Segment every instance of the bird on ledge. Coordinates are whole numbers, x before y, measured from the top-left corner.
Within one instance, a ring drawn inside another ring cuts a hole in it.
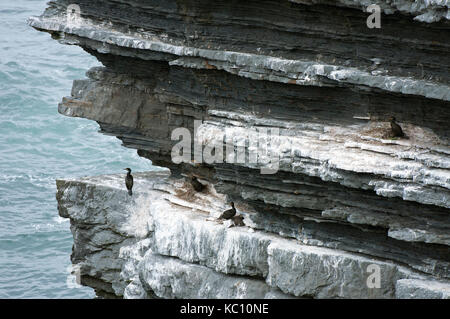
[[[128,171],[128,172],[125,178],[125,183],[127,190],[128,188],[128,193],[131,197],[132,193],[133,183],[133,176],[131,174],[131,170],[132,169],[128,168],[123,169]]]
[[[244,217],[241,215],[237,215],[232,217],[233,225],[234,226],[245,226],[244,221],[243,223]]]
[[[390,117],[389,120],[391,127],[392,137],[404,137],[405,135],[402,129],[395,121],[395,117]]]
[[[220,216],[219,219],[231,219],[236,214],[236,210],[234,206],[234,202],[231,202],[230,204],[232,208],[223,212]]]
[[[192,176],[190,179],[191,185],[193,186],[194,190],[198,192],[202,192],[205,188],[205,185],[199,182],[195,176]]]

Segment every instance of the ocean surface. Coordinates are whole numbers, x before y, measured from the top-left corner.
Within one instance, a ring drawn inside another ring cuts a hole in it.
[[[151,162],[138,157],[135,150],[124,148],[118,139],[98,133],[98,125],[92,121],[62,116],[57,111],[57,105],[63,96],[69,96],[73,79],[85,79],[85,73],[89,68],[100,64],[79,47],[63,45],[52,39],[49,34],[36,31],[25,23],[29,16],[41,14],[45,10],[47,0],[0,0],[0,298],[93,298],[95,294],[91,288],[73,285],[74,277],[70,275],[71,264],[70,257],[73,242],[68,220],[59,217],[57,210],[55,178],[96,175],[110,173],[124,173],[123,168],[130,167],[135,171],[153,170]]]

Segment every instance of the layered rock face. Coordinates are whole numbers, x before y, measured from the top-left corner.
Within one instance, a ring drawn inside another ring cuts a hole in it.
[[[381,7],[381,28],[367,28],[366,1],[247,1],[243,3],[224,1],[85,1],[77,1],[81,16],[71,16],[72,1],[54,1],[41,17],[31,17],[29,23],[36,29],[46,31],[63,43],[79,45],[105,66],[87,71],[87,79],[74,81],[71,97],[64,97],[58,108],[61,114],[97,120],[103,133],[113,135],[156,165],[171,169],[167,172],[137,174],[132,198],[127,195],[122,174],[56,182],[60,216],[70,218],[74,237],[73,263],[81,266],[82,282],[96,289],[99,295],[133,298],[449,298],[450,284],[450,129],[450,26],[447,2],[373,1]],[[234,227],[215,219],[234,201],[246,227]],[[388,117],[395,117],[406,137],[391,138]],[[208,188],[198,194],[184,179],[195,174]],[[180,135],[192,138],[182,146],[193,154],[176,161]]]

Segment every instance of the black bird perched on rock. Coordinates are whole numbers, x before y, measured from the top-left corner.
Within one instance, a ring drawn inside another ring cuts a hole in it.
[[[231,202],[230,204],[232,208],[223,212],[220,216],[219,218],[222,219],[230,219],[236,214],[236,210],[234,206],[234,202]]]
[[[199,182],[195,176],[192,176],[190,180],[192,187],[193,185],[194,190],[198,192],[202,192],[204,190],[205,186],[205,185]]]
[[[131,197],[132,193],[133,183],[133,176],[131,174],[131,170],[132,169],[128,168],[123,169],[128,171],[128,172],[125,178],[125,183],[127,190],[128,188],[128,193]]]
[[[235,215],[237,216],[233,216],[232,219],[234,226],[245,226],[244,221],[243,223],[244,217],[241,215]]]
[[[391,127],[392,135],[394,137],[403,137],[405,136],[403,131],[401,127],[395,122],[395,118],[394,117],[390,117],[389,119]]]

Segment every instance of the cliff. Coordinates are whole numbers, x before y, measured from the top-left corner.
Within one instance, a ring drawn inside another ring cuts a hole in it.
[[[29,24],[65,44],[78,45],[105,65],[88,71],[86,79],[74,81],[71,97],[64,97],[58,108],[60,114],[96,120],[102,133],[118,136],[125,146],[171,171],[135,174],[134,195],[129,197],[123,183],[124,174],[56,181],[59,215],[70,219],[75,242],[71,261],[80,267],[82,283],[94,288],[99,295],[133,298],[291,298],[450,298],[450,129],[450,54],[450,20],[447,1],[372,1],[381,7],[381,28],[367,28],[366,1],[279,1],[142,1],[77,1],[81,15],[66,14],[71,1],[52,1],[42,16],[29,18]],[[244,216],[245,227],[233,227],[216,219],[234,201],[239,214]],[[193,138],[185,145],[194,155],[176,162],[173,151],[179,144],[179,133]],[[388,118],[393,116],[402,127],[407,137],[391,138]],[[185,176],[196,175],[208,190],[195,193]],[[373,269],[379,269],[380,281],[375,288],[369,284]],[[198,144],[208,145],[203,151]]]

